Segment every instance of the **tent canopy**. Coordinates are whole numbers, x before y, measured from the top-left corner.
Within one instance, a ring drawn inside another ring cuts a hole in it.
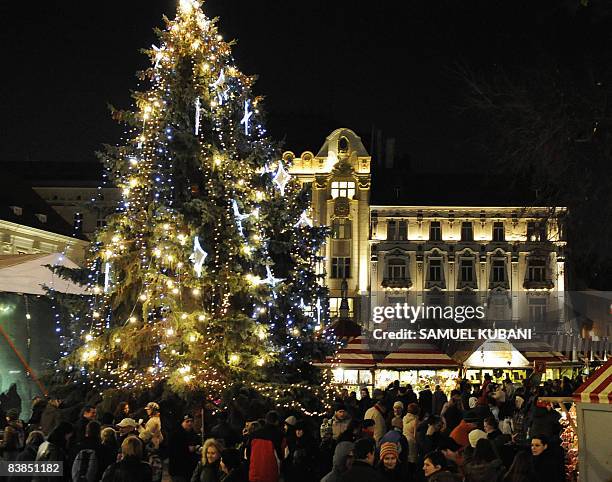
[[[87,290],[83,287],[68,280],[60,278],[51,271],[46,265],[57,266],[63,266],[69,268],[78,268],[78,265],[60,253],[43,254],[32,254],[0,255],[0,292],[7,292],[40,295],[45,294],[44,286],[63,293],[82,295],[89,294]]]
[[[612,404],[612,358],[596,370],[573,394],[574,401],[585,403],[593,403]]]

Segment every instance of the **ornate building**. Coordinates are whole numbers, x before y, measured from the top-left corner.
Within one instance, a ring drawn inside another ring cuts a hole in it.
[[[346,279],[348,285],[349,315],[366,328],[371,328],[370,308],[377,305],[408,301],[412,304],[427,302],[428,297],[445,296],[445,303],[456,303],[453,297],[468,295],[479,296],[481,303],[494,304],[489,294],[499,293],[512,297],[511,309],[497,309],[500,321],[516,322],[520,320],[539,323],[544,331],[556,330],[564,321],[564,312],[553,307],[562,306],[565,287],[564,242],[559,220],[565,212],[565,208],[525,207],[530,201],[525,197],[503,197],[499,190],[479,186],[473,175],[422,176],[407,174],[401,175],[379,164],[374,165],[360,138],[351,129],[341,128],[332,132],[316,155],[307,150],[298,157],[291,151],[283,153],[283,159],[292,162],[291,173],[312,188],[312,213],[315,223],[329,225],[333,233],[326,247],[326,278],[331,294],[330,307],[332,317],[338,316],[342,280]]]

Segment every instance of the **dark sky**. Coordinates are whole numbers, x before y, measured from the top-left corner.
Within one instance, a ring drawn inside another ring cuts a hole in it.
[[[241,71],[259,75],[256,92],[265,95],[271,133],[278,139],[286,138],[286,148],[299,153],[307,149],[317,151],[332,128],[347,126],[357,131],[368,142],[373,124],[398,141],[399,156],[408,156],[416,166],[460,167],[475,158],[468,140],[475,135],[475,126],[459,113],[464,87],[452,70],[459,63],[485,69],[500,63],[515,68],[543,53],[565,59],[593,40],[573,10],[579,1],[550,1],[440,0],[359,2],[344,0],[281,1],[209,0],[203,5],[208,16],[220,16],[220,29],[226,39],[236,38],[235,58]],[[0,15],[5,21],[0,32],[3,56],[0,160],[91,161],[102,143],[117,143],[122,129],[111,121],[106,104],[129,107],[129,91],[136,88],[135,71],[145,66],[146,58],[138,50],[155,42],[153,27],[162,26],[162,15],[174,16],[175,0],[106,0],[99,2],[65,0],[46,2],[1,2]]]

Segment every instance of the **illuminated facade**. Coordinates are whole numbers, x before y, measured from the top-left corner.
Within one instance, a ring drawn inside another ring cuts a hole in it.
[[[426,205],[371,203],[371,157],[358,136],[351,129],[341,128],[332,132],[316,155],[307,150],[298,157],[291,151],[283,153],[283,160],[292,163],[291,173],[303,183],[312,186],[312,216],[316,224],[330,226],[332,230],[330,242],[326,246],[326,280],[330,289],[332,317],[337,316],[342,280],[347,280],[350,315],[366,328],[370,328],[369,306],[406,301],[408,295],[416,296],[417,304],[429,293],[484,293],[499,292],[524,299],[522,303],[512,303],[512,313],[506,317],[508,321],[523,319],[546,321],[548,301],[552,292],[561,297],[565,289],[565,261],[563,252],[565,244],[558,219],[566,211],[562,208],[551,209],[546,207],[527,209],[517,204],[493,204],[490,199],[483,197],[481,206],[431,202]],[[555,324],[563,323],[563,313],[557,313]],[[380,190],[392,190],[390,186],[375,186]]]

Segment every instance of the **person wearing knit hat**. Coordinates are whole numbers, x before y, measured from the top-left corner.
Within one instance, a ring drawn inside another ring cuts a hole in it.
[[[400,462],[399,457],[398,444],[391,442],[383,442],[380,447],[380,462],[378,466],[378,471],[383,480],[407,480],[407,469],[406,465]]]
[[[478,403],[478,399],[475,397],[470,397],[468,401],[469,407],[471,409],[477,408],[476,407]]]
[[[381,445],[380,450],[380,460],[383,461],[387,455],[391,455],[396,459],[397,459],[399,454],[397,445],[395,443],[391,442],[386,442]]]
[[[396,417],[403,417],[404,413],[403,414],[404,408],[404,404],[400,401],[399,400],[394,402],[393,407],[393,416]]]
[[[468,435],[469,443],[472,448],[475,448],[478,441],[478,440],[487,438],[487,434],[483,430],[477,429],[473,429],[475,430],[470,431]]]
[[[297,422],[297,418],[295,416],[291,415],[285,419],[285,423],[293,427],[295,426]]]

